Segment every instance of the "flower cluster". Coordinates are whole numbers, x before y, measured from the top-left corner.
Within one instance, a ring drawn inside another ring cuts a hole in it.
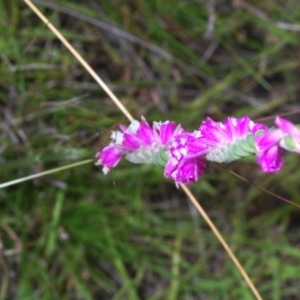
[[[206,160],[222,163],[230,162],[252,154],[257,156],[258,162],[264,172],[278,172],[283,164],[283,149],[294,152],[300,153],[300,128],[285,119],[277,117],[275,123],[278,128],[269,129],[266,125],[254,122],[248,117],[235,118],[229,117],[224,123],[216,122],[209,118],[202,122],[198,130],[191,132],[182,129],[180,125],[176,126],[175,122],[169,121],[163,122],[153,122],[152,128],[142,116],[141,122],[134,120],[128,127],[120,124],[120,130],[112,133],[112,142],[96,153],[97,165],[103,165],[103,171],[106,175],[109,170],[117,165],[123,156],[132,163],[154,164],[155,165],[164,166],[164,177],[174,180],[177,186],[181,183],[187,184],[195,182],[205,172]]]
[[[279,117],[276,117],[275,122],[278,128],[274,129],[270,129],[260,136],[256,137],[255,140],[257,151],[258,162],[264,172],[278,172],[282,167],[284,162],[283,157],[283,149],[288,151],[300,153],[300,129],[289,121]]]
[[[98,160],[96,164],[99,165],[103,165],[103,170],[104,174],[107,174],[109,170],[117,165],[120,161],[124,154],[127,160],[133,163],[137,163],[152,164],[164,166],[168,159],[168,155],[167,153],[170,140],[175,136],[181,133],[182,129],[180,125],[176,127],[175,122],[167,121],[163,123],[161,122],[154,122],[152,128],[148,123],[143,116],[141,122],[135,120],[127,127],[124,125],[120,125],[120,131],[114,131],[111,136],[112,142],[101,150],[97,152],[96,157]]]
[[[179,182],[186,184],[192,183],[197,181],[199,177],[204,173],[206,166],[206,162],[204,156],[207,152],[209,150],[208,146],[201,141],[201,133],[198,131],[191,133],[184,131],[182,133],[176,136],[170,141],[169,152],[169,159],[165,166],[164,174],[166,178],[173,179],[178,187]]]

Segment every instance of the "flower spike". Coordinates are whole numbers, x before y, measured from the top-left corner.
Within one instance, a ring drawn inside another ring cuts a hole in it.
[[[133,163],[152,164],[164,167],[164,176],[175,181],[176,187],[180,183],[189,184],[197,181],[204,174],[206,167],[206,160],[222,163],[227,163],[256,153],[259,164],[264,172],[278,172],[283,165],[283,149],[293,152],[300,153],[300,128],[289,121],[279,117],[276,118],[275,123],[278,127],[269,129],[266,125],[253,122],[248,116],[238,118],[230,117],[223,123],[214,121],[208,117],[203,121],[198,130],[192,132],[184,131],[180,125],[176,125],[174,121],[154,122],[151,127],[143,116],[140,121],[135,120],[128,126],[120,125],[120,131],[113,132],[111,143],[96,153],[97,165],[103,165],[104,175],[119,163],[122,157]]]
[[[110,169],[116,166],[124,155],[127,160],[133,163],[140,163],[164,166],[169,158],[167,153],[168,149],[168,145],[173,136],[178,134],[183,130],[179,124],[176,128],[175,122],[167,121],[163,123],[161,122],[154,122],[152,128],[148,123],[146,119],[142,116],[141,121],[133,120],[129,126],[120,125],[120,131],[114,132],[112,136],[112,143],[96,153],[96,158],[98,158],[97,165],[103,165],[103,171],[106,175]]]

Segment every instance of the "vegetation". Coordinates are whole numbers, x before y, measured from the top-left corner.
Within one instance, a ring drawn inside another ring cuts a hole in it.
[[[253,299],[253,295],[218,241],[180,189],[163,177],[162,169],[153,166],[135,165],[123,162],[105,177],[99,167],[88,164],[8,187],[0,190],[0,299]],[[144,1],[139,0],[123,1],[80,1],[62,0],[53,2],[38,0],[36,4],[83,56],[135,117],[145,116],[149,121],[174,120],[191,130],[197,128],[206,115],[216,120],[247,115],[268,125],[273,124],[273,117],[280,114],[299,124],[299,86],[300,8],[297,0],[277,1],[188,1],[184,0]],[[111,133],[119,124],[128,122],[106,95],[62,44],[22,1],[0,1],[0,77],[0,182],[5,182],[82,160],[94,157],[96,150],[109,142]],[[263,174],[253,158],[219,166],[210,163],[206,174],[190,188],[218,227],[249,274],[264,299],[297,299],[299,295],[300,271],[300,251],[299,210],[233,175],[232,171],[277,195],[299,204],[299,157],[294,154],[286,155],[285,167],[277,174]]]

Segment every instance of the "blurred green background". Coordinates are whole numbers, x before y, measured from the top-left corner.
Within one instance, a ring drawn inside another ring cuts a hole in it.
[[[100,168],[90,164],[5,188],[0,190],[0,299],[216,299],[253,299],[252,295],[233,264],[211,231],[183,193],[170,181],[165,179],[161,168],[123,162],[105,177]],[[202,1],[170,0],[55,1],[39,0],[36,4],[83,56],[138,120],[143,115],[150,121],[175,120],[188,130],[195,130],[206,116],[222,121],[229,116],[248,116],[272,126],[275,115],[284,114],[291,121],[299,124],[300,8],[298,0],[233,1],[219,0]],[[110,142],[110,131],[128,122],[103,91],[61,43],[22,1],[0,0],[0,183],[93,157],[96,151]],[[278,174],[263,174],[253,157],[222,166],[210,164],[205,175],[190,188],[227,240],[265,299],[300,299],[300,251],[299,210],[235,177],[226,170],[231,170],[276,194],[299,204],[299,156],[287,154],[285,166]]]

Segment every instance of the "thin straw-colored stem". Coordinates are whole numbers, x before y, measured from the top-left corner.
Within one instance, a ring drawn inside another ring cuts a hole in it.
[[[86,69],[96,81],[106,92],[117,106],[131,122],[133,118],[126,108],[122,104],[110,90],[107,86],[72,46],[59,32],[41,12],[34,6],[30,0],[23,0],[41,19],[50,29],[62,42],[79,61]],[[231,250],[229,246],[201,206],[191,192],[185,185],[181,184],[181,187],[199,212],[208,224],[230,257],[233,261],[244,278],[246,282],[255,296],[257,300],[263,300],[249,277],[236,257]]]
[[[124,106],[112,92],[104,82],[75,49],[62,35],[54,26],[38,9],[30,0],[24,0],[24,1],[38,16],[49,28],[61,41],[76,58],[90,74],[100,86],[101,86],[111,99],[126,117],[132,122],[133,118],[129,112]]]
[[[57,168],[42,172],[38,173],[25,177],[14,180],[4,183],[0,184],[0,188],[3,188],[16,184],[33,179],[38,178],[43,176],[48,175],[65,170],[93,162],[94,162],[94,159],[86,159],[88,160],[81,161],[63,166]]]
[[[232,260],[242,275],[255,296],[257,300],[262,300],[261,296],[260,295],[249,277],[242,266],[237,258],[234,254],[229,246],[211,220],[197,200],[188,188],[184,184],[180,184],[181,187],[194,205],[198,211],[210,227],[213,232],[220,242]]]

